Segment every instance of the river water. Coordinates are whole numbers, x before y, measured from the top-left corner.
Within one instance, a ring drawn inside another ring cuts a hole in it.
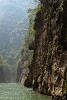
[[[41,95],[40,94],[35,92],[31,89],[25,87],[20,84],[12,83],[7,84],[6,82],[6,84],[4,83],[2,84],[0,84],[0,100],[50,100],[50,97]]]

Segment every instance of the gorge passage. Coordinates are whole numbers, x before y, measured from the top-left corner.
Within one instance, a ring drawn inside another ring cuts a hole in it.
[[[34,28],[36,32],[35,39],[35,41],[33,41],[33,44],[29,45],[29,49],[34,51],[33,59],[30,66],[29,67],[29,73],[27,79],[25,81],[24,85],[28,87],[28,86],[33,87],[33,90],[37,90],[39,92],[43,94],[52,95],[52,100],[66,100],[67,96],[67,0],[40,0],[41,4],[41,8],[36,15]]]

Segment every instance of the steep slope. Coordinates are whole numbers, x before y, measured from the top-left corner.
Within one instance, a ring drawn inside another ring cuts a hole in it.
[[[35,5],[34,1],[28,0],[30,1],[26,0],[25,1],[23,0],[18,0],[20,1],[16,0],[0,0],[0,50],[6,49],[7,51],[9,46],[9,51],[10,49],[15,47],[16,49],[19,45],[20,48],[20,45],[24,36],[28,29],[28,20],[29,22],[28,17],[27,9],[31,8],[29,7],[34,8],[35,6]],[[21,23],[21,24],[19,23],[20,21]],[[14,43],[18,42],[17,43],[17,44]],[[22,32],[20,31],[22,30]],[[21,28],[22,26],[22,29]],[[14,35],[15,34],[17,35]]]
[[[42,6],[40,11],[38,11],[37,15],[36,15],[34,28],[36,32],[35,39],[35,44],[33,49],[31,45],[31,48],[29,48],[34,50],[33,60],[30,66],[29,67],[29,73],[24,85],[27,86],[29,85],[27,84],[32,84],[34,90],[36,90],[43,94],[52,95],[52,100],[66,100],[67,93],[64,91],[67,91],[66,89],[67,81],[67,0],[40,0],[41,2],[41,6]]]
[[[11,71],[8,65],[4,59],[3,58],[1,54],[0,56],[0,83],[9,82],[14,79],[11,75]],[[12,79],[10,79],[11,76]],[[7,74],[8,72],[8,76]]]
[[[11,77],[10,78],[11,80],[15,78],[16,78],[16,61],[18,60],[19,56],[19,49],[21,45],[24,40],[24,38],[28,30],[29,26],[28,27],[29,21],[29,19],[27,11],[30,8],[34,8],[37,4],[33,1],[35,0],[0,0],[0,54],[2,55],[6,62],[9,66],[9,68],[12,74],[10,74]],[[9,76],[7,72],[6,71],[7,76]],[[7,68],[6,68],[7,70],[9,69]]]

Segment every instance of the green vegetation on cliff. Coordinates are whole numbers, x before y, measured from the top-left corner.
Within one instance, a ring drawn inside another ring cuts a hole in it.
[[[33,52],[32,48],[34,48],[35,32],[34,28],[36,13],[39,12],[41,9],[41,4],[37,4],[39,5],[34,9],[28,9],[29,17],[29,28],[28,32],[27,32],[23,43],[20,48],[21,53],[17,63],[18,64],[17,67],[18,65],[17,74],[17,81],[21,80],[20,77],[23,78],[21,77],[24,73],[25,75],[26,73],[25,69],[26,71],[31,63],[33,56]],[[28,72],[27,71],[27,73],[28,73]]]
[[[65,99],[63,100],[66,100],[67,96],[67,88],[66,90],[67,84],[67,52],[67,43],[66,39],[67,33],[66,35],[67,31],[67,0],[40,0],[41,2],[40,10],[36,13],[35,23],[34,25],[34,29],[36,34],[35,35],[35,40],[33,41],[34,47],[32,47],[32,43],[29,47],[30,50],[33,50],[34,54],[33,55],[33,59],[31,64],[29,68],[29,73],[24,85],[28,87],[31,86],[28,84],[31,84],[33,88],[33,90],[35,90],[43,94],[52,95],[52,100],[62,100],[63,96]]]
[[[3,56],[1,54],[0,57],[0,83],[7,82],[5,81],[10,82],[12,81],[11,73],[11,69],[4,59],[3,60]],[[11,78],[11,79],[10,80],[10,78]]]
[[[29,23],[29,19],[27,11],[28,8],[33,8],[38,4],[33,1],[35,0],[0,0],[0,53],[3,57],[3,59],[7,64],[9,68],[10,69],[12,74],[10,75],[15,78],[16,78],[16,63],[19,57],[19,49],[21,45],[24,40],[24,39],[29,27],[28,25]],[[10,81],[13,82],[15,81]],[[25,64],[26,66],[26,63]]]
[[[30,44],[34,41],[35,36],[35,32],[33,28],[34,24],[35,13],[33,9],[28,9],[29,17],[29,28],[28,32],[27,32],[24,40],[23,43],[20,48],[21,53],[17,63],[18,68],[17,71],[17,83],[19,81],[22,74],[23,74],[23,70],[26,69],[27,69],[31,62],[33,57],[33,50],[29,50],[29,48],[28,48]],[[34,13],[33,14],[33,12],[34,12]]]

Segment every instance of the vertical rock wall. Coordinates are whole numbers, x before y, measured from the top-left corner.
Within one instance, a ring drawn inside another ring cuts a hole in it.
[[[30,83],[34,84],[33,85],[33,89],[36,90],[41,93],[45,94],[52,95],[52,100],[58,100],[58,99],[62,100],[62,97],[64,97],[64,99],[63,100],[66,100],[66,95],[67,95],[65,91],[67,83],[66,84],[67,80],[67,0],[41,0],[42,9],[38,12],[35,19],[35,23],[34,28],[36,32],[35,39],[35,44],[34,51],[33,60],[29,68],[30,70],[28,77],[26,81],[25,80],[25,85],[29,84],[27,82],[28,79],[28,82],[30,79]]]

